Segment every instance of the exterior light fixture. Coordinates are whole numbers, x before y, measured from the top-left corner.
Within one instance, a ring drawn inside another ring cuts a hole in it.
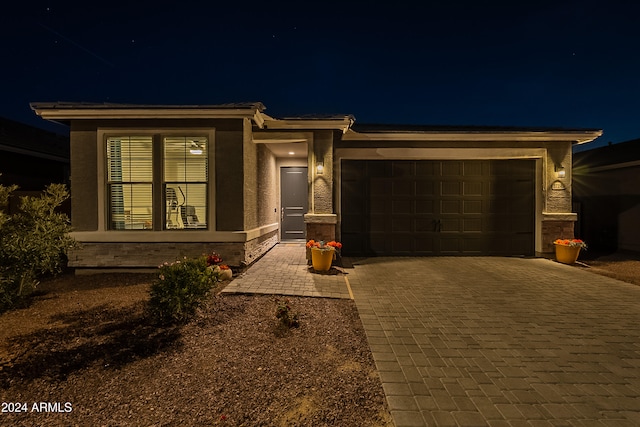
[[[565,178],[566,174],[565,168],[561,165],[556,165],[555,167],[555,171],[557,178]]]
[[[288,153],[289,155],[293,155],[296,154],[292,151],[289,151]]]
[[[318,161],[316,165],[316,172],[318,175],[322,175],[324,171],[324,165],[322,161]]]

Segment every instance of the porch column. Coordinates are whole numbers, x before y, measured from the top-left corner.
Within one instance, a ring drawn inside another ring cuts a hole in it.
[[[335,240],[336,232],[337,216],[334,212],[333,199],[333,130],[315,131],[313,139],[310,143],[308,153],[308,167],[310,184],[309,199],[309,212],[304,216],[306,227],[307,239],[328,241]]]
[[[554,148],[548,148],[546,166],[543,171],[545,185],[545,205],[542,213],[541,242],[541,253],[554,253],[553,242],[557,239],[569,239],[574,238],[574,225],[577,220],[577,214],[572,212],[572,145],[569,141],[563,144],[554,144]]]

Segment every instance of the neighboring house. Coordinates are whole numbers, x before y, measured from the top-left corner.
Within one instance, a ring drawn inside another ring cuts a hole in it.
[[[71,134],[72,217],[75,237],[84,247],[69,257],[72,268],[152,267],[178,256],[192,256],[215,250],[231,265],[248,265],[281,240],[342,240],[345,255],[501,255],[530,256],[553,251],[552,240],[572,236],[576,214],[571,211],[572,144],[589,142],[601,135],[601,130],[357,125],[351,115],[297,117],[278,119],[266,115],[262,103],[175,106],[68,103],[32,103],[32,109],[43,118],[69,124]]]
[[[0,118],[0,184],[7,185],[15,184],[19,186],[11,200],[10,211],[16,210],[19,196],[39,194],[49,183],[69,183],[69,164],[70,160],[69,147],[69,138],[5,118]]]
[[[638,224],[640,217],[640,138],[585,151],[574,154],[574,199],[580,218],[579,227],[580,235],[594,250],[605,251],[625,250],[640,251],[640,228]]]

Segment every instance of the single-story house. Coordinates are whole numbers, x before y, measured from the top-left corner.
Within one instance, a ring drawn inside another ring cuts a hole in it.
[[[614,251],[619,250],[640,251],[640,228],[637,223],[640,218],[640,148],[640,139],[633,140],[575,153],[573,162],[574,174],[574,196],[575,208],[580,218],[576,232],[596,251]]]
[[[564,129],[358,125],[352,115],[311,116],[280,118],[268,116],[262,103],[210,105],[140,105],[65,103],[31,103],[36,115],[70,125],[72,218],[74,236],[84,247],[70,255],[70,265],[77,268],[150,267],[182,255],[197,255],[215,250],[231,265],[249,265],[281,240],[341,240],[345,255],[482,255],[533,256],[553,251],[553,239],[572,236],[577,215],[571,211],[572,146],[594,140],[603,133],[594,129]]]

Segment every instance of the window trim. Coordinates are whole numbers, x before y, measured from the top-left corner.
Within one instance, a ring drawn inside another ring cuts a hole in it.
[[[98,186],[97,202],[98,206],[98,232],[118,233],[123,232],[128,234],[142,233],[148,236],[150,231],[154,233],[175,234],[182,234],[186,231],[196,233],[211,233],[216,231],[215,212],[216,212],[215,199],[216,182],[215,177],[215,128],[189,127],[180,128],[176,127],[167,128],[123,127],[112,128],[108,127],[99,127],[97,131],[97,166],[96,170]],[[110,221],[108,197],[107,154],[107,138],[132,135],[141,136],[151,135],[153,139],[153,205],[161,208],[153,210],[153,230],[114,230],[110,228]],[[177,230],[165,229],[164,221],[166,207],[162,205],[165,197],[162,193],[164,189],[163,172],[164,163],[163,154],[163,137],[168,137],[182,136],[199,136],[206,137],[208,146],[207,159],[208,174],[207,178],[207,211],[206,216],[207,228],[197,229],[181,229]]]

